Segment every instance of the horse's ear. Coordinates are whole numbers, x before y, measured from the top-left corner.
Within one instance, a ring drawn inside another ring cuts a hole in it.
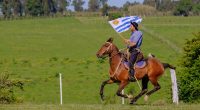
[[[106,41],[112,43],[113,42],[113,38],[111,37]]]

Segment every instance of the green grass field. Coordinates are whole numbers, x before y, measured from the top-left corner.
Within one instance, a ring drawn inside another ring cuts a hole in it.
[[[180,104],[179,106],[175,105],[168,104],[162,105],[133,105],[135,106],[128,105],[110,104],[105,105],[95,104],[66,104],[62,106],[56,105],[46,105],[48,104],[38,105],[28,104],[26,105],[1,105],[0,108],[2,110],[132,110],[130,109],[137,110],[198,110],[198,109],[200,106],[200,105],[194,104]]]
[[[5,21],[0,21],[0,73],[9,73],[11,78],[20,79],[24,79],[25,81],[24,91],[17,91],[17,95],[22,98],[25,108],[30,107],[26,104],[43,104],[46,106],[37,106],[34,108],[46,109],[53,107],[59,104],[59,84],[58,73],[63,73],[63,103],[68,104],[64,107],[71,107],[73,103],[78,106],[77,109],[92,109],[91,104],[97,104],[97,109],[103,107],[99,97],[99,88],[102,81],[108,79],[108,59],[103,63],[99,63],[99,62],[95,55],[100,46],[111,36],[115,38],[114,43],[120,48],[124,48],[125,46],[120,38],[107,22],[106,18],[80,17],[76,18],[72,17],[68,17],[64,18],[51,18]],[[145,17],[141,26],[141,29],[144,33],[144,38],[142,50],[145,54],[152,53],[156,55],[161,61],[168,62],[178,67],[179,71],[178,63],[182,52],[182,48],[186,39],[193,37],[192,33],[200,32],[200,17]],[[167,105],[171,103],[171,79],[168,69],[160,80],[161,90],[150,97],[149,101],[145,103],[142,97],[137,103],[146,106],[138,106],[144,108],[149,108],[146,105],[156,104]],[[120,98],[115,95],[117,88],[116,84],[105,86],[106,101],[102,104],[121,104]],[[139,92],[139,88],[136,83],[131,83],[125,90],[126,92],[134,89],[134,96]],[[105,105],[106,109],[115,109],[115,105]],[[122,34],[122,35],[129,39],[130,31]],[[153,89],[150,83],[149,84],[149,89]],[[126,106],[122,106],[122,109],[127,109]],[[126,99],[126,105],[130,102]],[[174,107],[171,104],[169,109]],[[8,108],[6,104],[4,108]]]

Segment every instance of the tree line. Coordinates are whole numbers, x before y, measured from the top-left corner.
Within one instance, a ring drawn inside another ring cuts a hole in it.
[[[67,6],[69,5],[70,1],[66,0],[0,0],[2,7],[2,11],[5,18],[8,18],[12,16],[29,16],[49,16],[49,15],[57,13],[57,12],[64,13],[64,10],[65,12]]]
[[[132,3],[128,1],[122,6],[124,7],[109,6],[107,2],[109,1],[107,0],[89,0],[88,5],[88,9],[84,9],[83,6],[86,2],[83,0],[0,0],[0,7],[4,16],[4,18],[9,18],[13,16],[48,16],[53,15],[57,13],[61,13],[61,15],[65,15],[65,12],[70,11],[68,8],[69,6],[73,6],[75,12],[81,12],[85,11],[90,12],[101,12],[103,16],[108,15],[108,11],[118,11],[129,12],[129,7],[135,7],[133,6],[139,7],[143,5],[150,7],[155,8],[156,11],[165,12],[169,11],[173,12],[174,15],[180,15],[187,16],[191,14],[194,15],[200,15],[200,1],[198,0],[144,0],[144,2],[143,3],[135,2]],[[140,4],[140,6],[136,6],[139,5]]]

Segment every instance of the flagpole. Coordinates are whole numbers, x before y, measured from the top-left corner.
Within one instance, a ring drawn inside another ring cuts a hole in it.
[[[125,40],[125,39],[119,32],[118,35],[119,35],[121,39]]]

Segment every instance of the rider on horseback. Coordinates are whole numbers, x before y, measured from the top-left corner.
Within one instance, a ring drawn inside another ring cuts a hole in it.
[[[130,55],[129,62],[129,76],[131,77],[129,77],[131,81],[135,81],[134,75],[135,71],[133,66],[137,59],[137,57],[139,53],[138,48],[139,50],[142,43],[142,37],[143,39],[142,35],[143,35],[141,31],[138,31],[138,24],[135,22],[131,22],[131,24],[130,29],[132,33],[131,32],[131,36],[130,39],[126,39],[124,40],[125,42],[128,46],[129,51]]]

